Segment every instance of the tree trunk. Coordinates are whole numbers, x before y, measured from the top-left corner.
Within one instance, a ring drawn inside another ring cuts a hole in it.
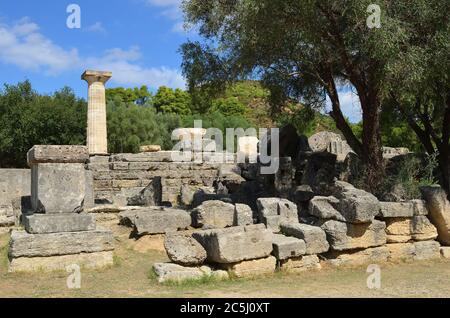
[[[380,104],[377,98],[360,98],[363,112],[362,114],[363,120],[362,145],[363,150],[362,155],[363,162],[367,168],[367,175],[366,184],[369,189],[373,191],[377,189],[383,177],[384,169],[381,137],[380,128]]]

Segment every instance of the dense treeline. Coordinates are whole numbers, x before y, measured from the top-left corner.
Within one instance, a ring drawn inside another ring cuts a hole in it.
[[[139,88],[115,88],[107,89],[108,143],[110,153],[131,152],[138,152],[140,145],[151,144],[160,144],[163,149],[171,149],[174,144],[171,138],[171,132],[177,127],[193,127],[194,120],[201,119],[204,128],[215,127],[225,132],[227,128],[269,127],[282,126],[289,123],[294,125],[300,134],[310,135],[323,130],[339,132],[331,117],[297,104],[288,105],[282,113],[272,114],[268,100],[269,92],[261,87],[259,82],[245,81],[232,84],[221,95],[213,97],[204,95],[200,98],[184,90],[161,87],[153,94],[144,86]],[[15,85],[6,85],[0,93],[0,167],[26,167],[26,153],[34,144],[85,144],[86,130],[87,103],[84,99],[76,97],[72,90],[66,87],[50,95],[43,95],[34,91],[30,82],[26,81]],[[405,146],[415,150],[420,150],[419,144],[406,123],[390,112],[383,115],[386,119],[383,123],[383,140],[386,145],[395,146]],[[351,125],[357,135],[361,135],[361,124]]]
[[[159,144],[165,149],[172,149],[171,131],[179,127],[192,127],[195,119],[202,119],[204,128],[215,127],[224,131],[228,128],[266,127],[275,125],[270,116],[268,105],[265,100],[267,93],[258,83],[242,82],[235,85],[219,97],[196,99],[192,98],[190,93],[179,89],[161,87],[152,95],[145,86],[138,88],[117,88],[107,89],[108,144],[110,152],[137,152],[142,144]],[[66,87],[50,95],[43,95],[34,91],[30,82],[26,81],[15,85],[6,85],[0,93],[0,167],[26,167],[26,153],[34,144],[85,144],[86,136],[86,120],[87,104],[85,100],[77,97],[70,88]]]

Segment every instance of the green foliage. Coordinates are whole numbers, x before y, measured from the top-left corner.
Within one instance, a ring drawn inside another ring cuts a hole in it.
[[[397,195],[401,194],[403,200],[419,199],[421,198],[420,187],[436,184],[436,179],[434,173],[438,165],[436,156],[432,155],[427,155],[425,159],[422,160],[416,156],[408,156],[402,161],[398,170],[393,174],[386,176],[380,188],[380,195],[388,198],[393,191],[397,192]]]
[[[139,105],[144,105],[152,96],[148,90],[148,86],[142,86],[139,88],[125,88],[121,87],[106,89],[106,100],[118,100],[125,103],[135,103]]]
[[[304,107],[299,110],[295,112],[289,113],[284,113],[278,116],[278,126],[282,126],[290,124],[297,128],[297,133],[309,137],[312,135],[321,131],[330,131],[338,133],[339,132],[334,122],[330,116],[322,114],[319,112],[309,107]]]
[[[212,102],[212,106],[210,110],[211,113],[215,113],[217,112],[227,116],[244,115],[246,112],[247,108],[244,104],[239,101],[237,97],[231,97],[227,98],[219,98],[215,100]]]
[[[39,95],[32,88],[30,82],[26,81],[15,85],[5,85],[5,89],[0,94],[0,167],[26,167],[26,153],[33,146],[39,144],[85,144],[86,122],[86,113],[87,107],[85,101],[76,97],[70,88],[65,87],[51,95]]]
[[[109,152],[116,153],[133,152],[138,152],[140,145],[147,144],[162,144],[162,138],[159,125],[156,119],[156,112],[152,107],[113,102],[109,101],[107,105],[108,135],[108,144]]]
[[[158,89],[158,90],[151,102],[158,112],[168,113],[182,115],[186,115],[191,114],[191,99],[190,94],[180,89],[174,89],[176,90],[163,86]]]

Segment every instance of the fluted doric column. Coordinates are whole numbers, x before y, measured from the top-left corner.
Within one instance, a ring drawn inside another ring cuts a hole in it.
[[[107,143],[107,133],[106,110],[105,83],[111,78],[112,73],[110,72],[86,70],[80,77],[88,83],[88,106],[87,139],[87,144],[90,155],[104,155],[108,154]]]

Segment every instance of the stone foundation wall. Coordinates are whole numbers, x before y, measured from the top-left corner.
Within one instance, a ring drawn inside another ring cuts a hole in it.
[[[192,202],[194,193],[200,189],[213,192],[214,181],[232,180],[241,181],[240,170],[235,164],[210,163],[178,162],[173,162],[170,150],[152,153],[126,154],[116,154],[109,156],[101,156],[91,157],[87,167],[93,172],[95,200],[96,204],[112,204],[121,206],[136,205],[135,201],[147,193],[154,201],[154,205],[189,206]]]
[[[30,196],[31,190],[31,174],[30,169],[0,169],[0,227],[13,225],[15,222],[13,207],[13,201],[22,198],[20,197]]]
[[[31,191],[31,174],[30,169],[0,169],[0,206],[5,205],[10,205],[12,200],[17,197],[24,196],[29,196]]]

